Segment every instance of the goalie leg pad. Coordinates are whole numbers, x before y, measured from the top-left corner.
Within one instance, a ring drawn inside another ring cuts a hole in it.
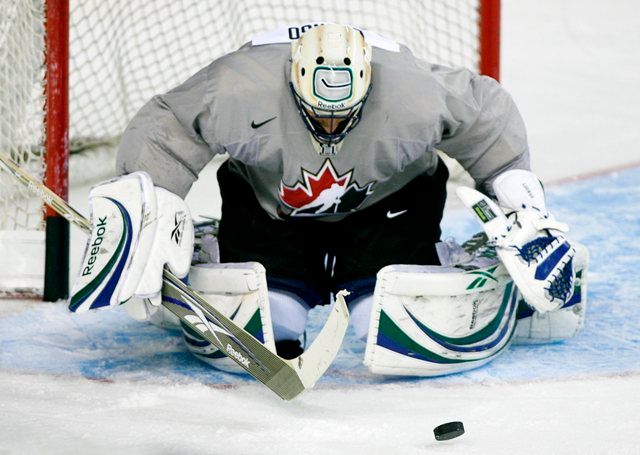
[[[191,267],[189,276],[192,287],[200,293],[204,299],[268,347],[271,351],[275,352],[275,347],[267,289],[265,268],[260,264],[253,262],[241,263],[202,264]],[[243,369],[222,352],[201,337],[186,325],[182,324],[183,337],[190,352],[204,362],[220,370],[238,373],[244,373]]]
[[[373,373],[395,375],[436,376],[459,372],[478,367],[492,360],[508,348],[515,329],[518,292],[503,266],[497,263],[491,266],[469,271],[451,267],[435,266],[406,266],[396,265],[383,268],[377,276],[377,284],[375,289],[364,363]]]

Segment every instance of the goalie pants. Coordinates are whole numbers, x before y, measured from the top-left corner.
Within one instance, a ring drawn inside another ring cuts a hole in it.
[[[420,175],[390,196],[337,222],[330,222],[307,218],[303,219],[273,220],[260,206],[252,188],[246,180],[231,169],[227,160],[220,168],[217,175],[222,198],[222,213],[218,236],[221,262],[259,262],[266,268],[268,287],[277,289],[296,294],[310,306],[329,303],[331,294],[343,289],[351,291],[350,300],[373,293],[376,274],[382,267],[393,264],[439,265],[435,245],[440,239],[441,231],[440,226],[446,198],[446,184],[449,173],[441,159],[435,173]]]

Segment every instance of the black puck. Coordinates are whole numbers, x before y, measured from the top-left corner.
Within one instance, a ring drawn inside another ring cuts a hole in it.
[[[452,421],[454,422],[449,422],[436,426],[433,431],[436,440],[440,441],[452,439],[464,434],[465,430],[462,422],[458,421]]]

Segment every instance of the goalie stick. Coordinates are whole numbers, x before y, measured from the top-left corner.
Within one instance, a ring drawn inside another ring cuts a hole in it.
[[[251,335],[209,304],[196,292],[165,268],[163,274],[162,304],[188,326],[214,345],[230,358],[283,399],[290,400],[305,390],[311,388],[331,364],[340,347],[348,325],[349,315],[344,298],[346,291],[339,292],[330,315],[321,331],[308,349],[299,357],[289,360],[280,357],[271,351]],[[9,156],[0,151],[0,161],[13,176],[58,213],[86,233],[90,233],[91,225],[87,219],[56,194],[19,167]]]

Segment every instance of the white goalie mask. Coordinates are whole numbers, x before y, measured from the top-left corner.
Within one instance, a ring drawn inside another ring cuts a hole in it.
[[[333,24],[325,24],[308,30],[297,40],[292,42],[291,89],[299,111],[306,126],[316,141],[322,145],[329,146],[337,144],[355,127],[360,120],[362,109],[371,87],[371,47],[365,40],[362,32],[348,26]]]

